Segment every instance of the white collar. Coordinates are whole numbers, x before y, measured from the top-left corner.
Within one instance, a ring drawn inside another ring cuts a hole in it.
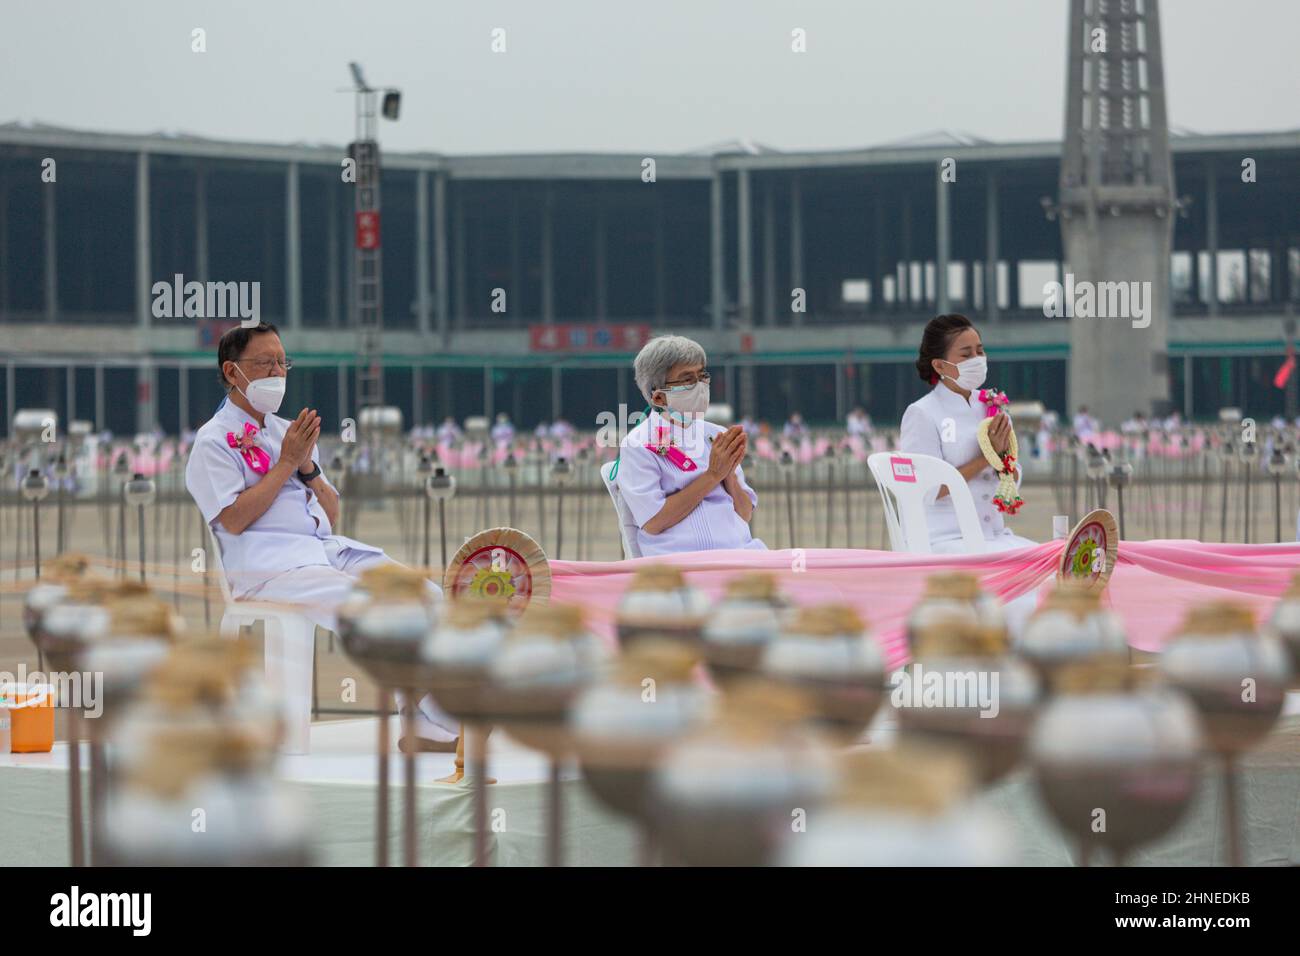
[[[259,426],[254,415],[247,412],[227,397],[213,417],[221,422],[237,425],[242,429],[243,423],[249,423],[258,428],[259,432],[270,429],[272,422],[276,416],[270,413],[264,415],[265,426]]]
[[[941,381],[933,387],[933,392],[938,393],[938,400],[970,410],[977,409],[981,404],[978,399],[978,390],[972,390],[970,399],[965,399],[958,393],[952,390]]]

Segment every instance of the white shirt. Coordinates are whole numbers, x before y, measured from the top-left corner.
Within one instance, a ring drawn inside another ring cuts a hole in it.
[[[863,415],[850,414],[847,419],[846,426],[846,430],[849,435],[866,435],[870,433],[872,428],[869,416]]]
[[[242,493],[264,477],[253,470],[239,451],[229,445],[226,434],[244,435],[245,422],[257,427],[256,419],[227,399],[197,432],[186,468],[186,486],[216,536],[233,595],[240,597],[269,577],[300,566],[330,565],[325,542],[332,542],[331,546],[381,554],[382,550],[333,533],[331,524],[316,495],[295,473],[283,484],[269,508],[239,535],[230,534],[221,524],[217,516]],[[269,413],[255,438],[256,444],[268,454],[272,467],[279,459],[281,442],[291,422]],[[313,448],[312,460],[319,466],[319,450]]]
[[[654,409],[647,418],[633,429],[622,442],[616,481],[619,490],[638,526],[637,537],[642,557],[696,551],[739,548],[766,549],[766,544],[752,536],[749,524],[736,512],[733,500],[720,482],[703,498],[696,508],[671,527],[657,534],[648,534],[641,528],[662,509],[668,496],[681,490],[707,470],[712,447],[709,440],[727,430],[721,426],[700,419],[687,426],[674,424]],[[687,472],[649,447],[661,443],[654,438],[661,435],[666,444],[670,438],[698,467]],[[758,497],[745,480],[742,469],[738,466],[735,472],[741,487],[755,505]]]
[[[976,430],[987,414],[986,406],[978,400],[978,390],[972,391],[969,401],[940,382],[928,395],[908,406],[902,419],[899,440],[899,450],[939,458],[959,468],[981,455]],[[998,476],[991,466],[983,469],[967,482],[985,538],[990,539],[1010,533],[992,500],[998,484]],[[932,544],[943,540],[961,537],[951,494],[939,499],[937,487],[926,499],[927,524]]]

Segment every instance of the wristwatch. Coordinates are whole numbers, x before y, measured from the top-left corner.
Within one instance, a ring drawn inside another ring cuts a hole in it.
[[[313,466],[311,471],[305,474],[300,470],[297,472],[299,479],[305,483],[309,483],[321,475],[321,470],[319,465],[313,462]]]

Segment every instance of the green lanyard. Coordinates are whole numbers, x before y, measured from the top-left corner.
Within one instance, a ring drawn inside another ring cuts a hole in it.
[[[609,477],[609,481],[614,481],[617,475],[621,458],[621,446],[620,453],[615,459],[613,467],[610,472]],[[648,404],[645,408],[643,412],[647,420],[652,410],[652,406]]]

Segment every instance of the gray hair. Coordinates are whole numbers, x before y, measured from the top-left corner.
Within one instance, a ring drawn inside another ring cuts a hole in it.
[[[669,370],[680,365],[702,365],[706,363],[705,349],[692,339],[677,335],[664,335],[653,338],[642,347],[634,362],[634,374],[636,383],[647,403],[652,404],[651,398],[655,390],[665,387]]]

